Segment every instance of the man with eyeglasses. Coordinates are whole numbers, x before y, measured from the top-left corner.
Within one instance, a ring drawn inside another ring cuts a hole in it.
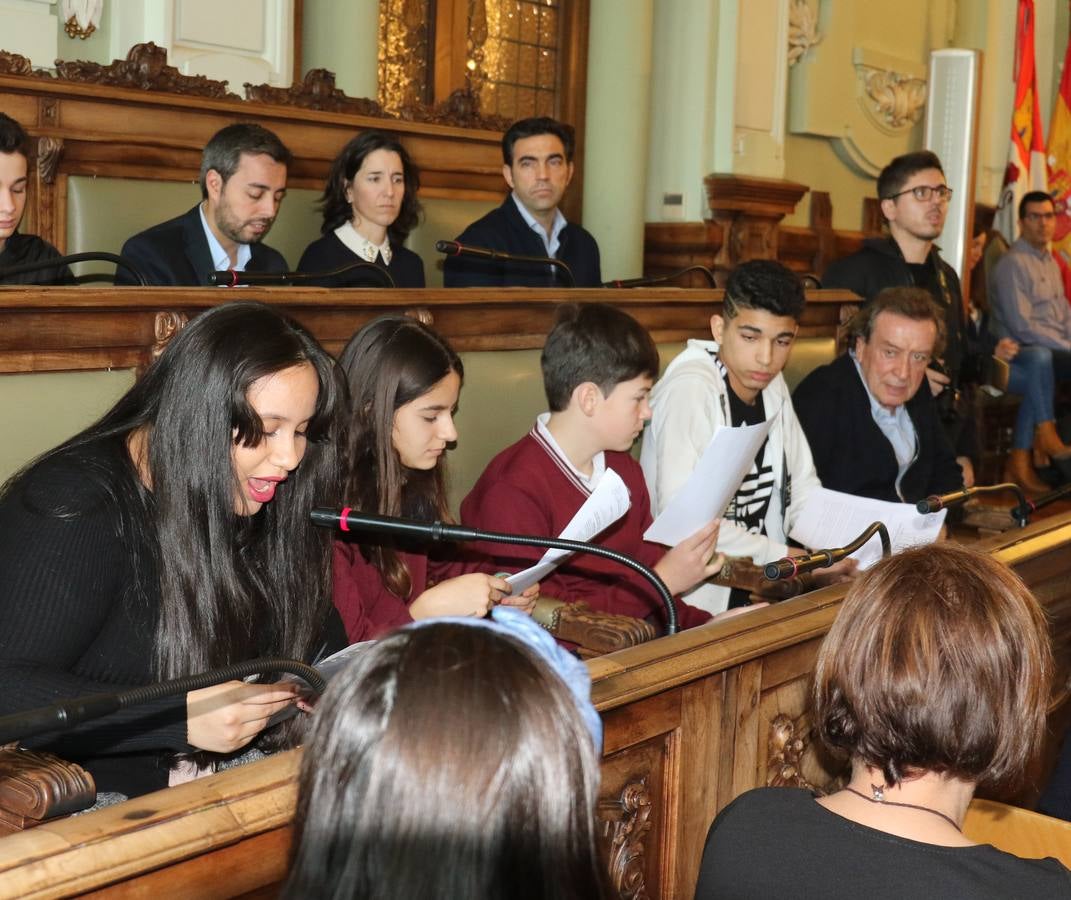
[[[974,485],[974,463],[979,455],[976,428],[959,396],[962,385],[982,382],[990,354],[1011,361],[1018,349],[1011,339],[996,345],[980,330],[974,337],[968,328],[959,279],[954,269],[940,257],[935,241],[942,234],[952,190],[947,186],[940,159],[931,151],[918,151],[894,158],[881,172],[876,185],[881,209],[888,226],[888,235],[865,240],[860,251],[832,263],[821,278],[824,287],[849,289],[871,302],[880,291],[889,287],[920,287],[931,295],[944,316],[946,342],[942,357],[931,363],[926,372],[928,384],[937,401],[943,427],[962,470],[965,485]]]

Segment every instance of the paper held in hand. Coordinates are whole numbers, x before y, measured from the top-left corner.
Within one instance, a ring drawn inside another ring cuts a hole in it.
[[[588,541],[603,531],[620,518],[630,507],[630,499],[627,487],[616,472],[607,468],[593,491],[558,537],[567,540]],[[512,593],[516,595],[540,581],[568,556],[572,555],[569,551],[550,549],[544,555],[538,564],[504,579],[512,586]]]
[[[686,482],[643,535],[644,539],[673,547],[716,518],[721,516],[754,462],[759,449],[766,438],[770,427],[770,419],[760,424],[738,427],[723,427],[718,429]]]
[[[808,495],[799,519],[791,532],[791,537],[810,549],[833,549],[846,546],[875,521],[883,522],[888,530],[893,553],[915,546],[933,543],[937,541],[947,510],[929,514],[919,514],[913,504],[889,502],[860,497],[819,487]],[[858,560],[860,569],[867,569],[881,559],[880,538],[876,535],[851,556]]]

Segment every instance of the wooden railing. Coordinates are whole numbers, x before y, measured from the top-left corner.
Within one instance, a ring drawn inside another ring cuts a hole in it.
[[[690,898],[707,829],[717,811],[742,791],[760,785],[809,783],[822,788],[835,783],[843,764],[820,753],[811,743],[806,698],[815,654],[839,607],[845,588],[833,587],[731,620],[662,639],[590,661],[594,698],[605,723],[603,776],[598,808],[603,852],[618,894],[629,897]],[[197,897],[272,896],[284,874],[298,750],[78,818],[57,821],[0,840],[0,897],[137,896]],[[1071,515],[1045,521],[980,545],[1014,568],[1038,595],[1050,615],[1059,668],[1050,721],[1057,737],[1068,722],[1071,651]],[[1029,804],[1055,748],[1049,745],[1031,775],[1032,788],[1016,799]]]

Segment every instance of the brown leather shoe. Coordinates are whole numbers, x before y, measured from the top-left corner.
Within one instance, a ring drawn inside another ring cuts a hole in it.
[[[1049,420],[1036,425],[1034,444],[1036,449],[1040,450],[1048,456],[1057,459],[1064,459],[1071,458],[1071,446],[1063,443],[1053,421]]]
[[[1026,449],[1014,449],[1010,452],[1004,468],[1004,480],[1017,483],[1028,494],[1038,495],[1046,493],[1050,490],[1050,486],[1040,479],[1031,465],[1031,451]]]

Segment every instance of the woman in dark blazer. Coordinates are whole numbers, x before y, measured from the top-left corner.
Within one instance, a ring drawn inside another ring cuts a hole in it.
[[[366,131],[349,141],[333,162],[321,201],[323,215],[322,236],[307,247],[298,265],[298,271],[325,275],[304,283],[324,287],[358,287],[383,286],[384,279],[368,267],[358,267],[330,276],[323,274],[362,261],[378,265],[388,271],[396,287],[425,287],[423,263],[419,256],[402,245],[422,211],[417,196],[420,176],[406,151],[396,139],[378,131]]]

